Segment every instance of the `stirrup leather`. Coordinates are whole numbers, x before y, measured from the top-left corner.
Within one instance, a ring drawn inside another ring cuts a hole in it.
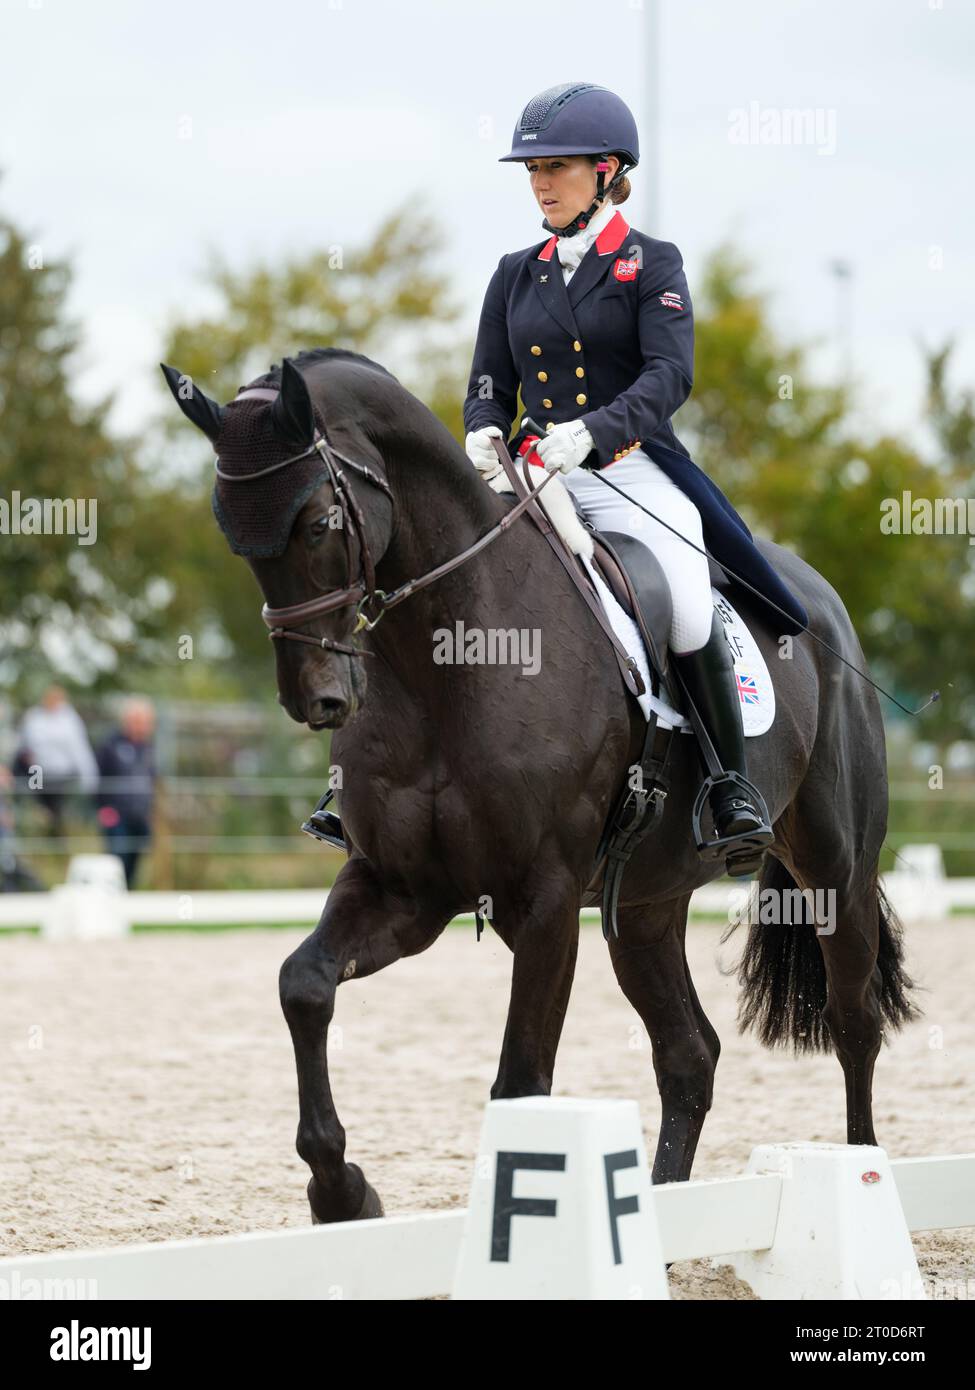
[[[670,785],[667,769],[672,745],[672,729],[660,727],[655,710],[651,712],[651,718],[648,722],[639,764],[640,774],[637,788],[627,785],[620,794],[605,827],[596,856],[596,865],[604,859],[601,910],[603,935],[607,939],[619,936],[617,909],[623,873],[634,852],[660,822]],[[651,669],[652,692],[656,694],[660,687],[657,672]]]

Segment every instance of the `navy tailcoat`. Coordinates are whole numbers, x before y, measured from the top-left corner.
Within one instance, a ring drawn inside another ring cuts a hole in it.
[[[599,470],[640,446],[699,508],[706,549],[790,616],[768,609],[774,632],[795,634],[809,623],[805,608],[755,546],[749,528],[716,484],[695,464],[673,431],[671,417],[690,394],[693,378],[694,335],[692,307],[680,254],[675,246],[632,229],[618,210],[585,254],[566,285],[553,236],[541,244],[502,256],[489,284],[480,319],[464,412],[466,431],[497,425],[508,438],[516,413],[519,386],[527,414],[543,427],[581,418],[595,442],[582,466]],[[526,433],[519,429],[509,446],[515,449]]]

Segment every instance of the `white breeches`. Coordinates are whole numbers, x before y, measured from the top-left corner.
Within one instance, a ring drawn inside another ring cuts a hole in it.
[[[713,607],[707,558],[665,527],[625,500],[586,469],[579,466],[563,477],[566,485],[596,529],[626,533],[645,543],[659,561],[667,580],[674,603],[669,646],[678,655],[696,651],[706,644],[711,634]],[[599,471],[703,551],[702,523],[697,507],[640,448]]]

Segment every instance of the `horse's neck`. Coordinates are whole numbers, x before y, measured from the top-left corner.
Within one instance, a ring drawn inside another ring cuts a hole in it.
[[[384,558],[384,568],[401,571],[401,581],[433,569],[469,547],[496,522],[499,508],[495,495],[445,432],[443,439],[438,432],[432,435],[402,434],[381,445],[395,499],[395,534]]]

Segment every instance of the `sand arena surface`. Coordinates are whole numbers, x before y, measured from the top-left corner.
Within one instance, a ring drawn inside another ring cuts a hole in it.
[[[294,1150],[297,1102],[292,1050],[277,998],[277,968],[305,932],[262,929],[221,933],[141,934],[120,942],[50,944],[26,935],[0,939],[0,1253],[12,1254],[306,1225],[306,1169]],[[333,1091],[348,1138],[348,1157],[362,1165],[391,1214],[465,1204],[484,1102],[494,1078],[507,1006],[511,956],[495,936],[455,927],[424,954],[341,987],[330,1049]],[[892,1157],[975,1151],[975,1020],[970,987],[974,921],[958,919],[908,930],[908,967],[919,981],[925,1017],[884,1048],[877,1066],[874,1101],[878,1139]],[[834,1056],[800,1059],[764,1050],[734,1029],[737,987],[715,964],[737,957],[736,938],[719,948],[719,927],[695,926],[688,931],[688,958],[699,995],[722,1040],[714,1106],[705,1124],[693,1174],[703,1179],[742,1172],[753,1144],[781,1140],[844,1141],[844,1089]],[[556,1074],[555,1093],[639,1099],[651,1158],[660,1114],[647,1036],[615,982],[599,927],[585,927]],[[915,1237],[923,1277],[961,1285],[940,1294],[975,1298],[975,1229]],[[699,1260],[671,1268],[672,1294],[684,1298],[749,1298],[751,1291],[726,1268]]]

